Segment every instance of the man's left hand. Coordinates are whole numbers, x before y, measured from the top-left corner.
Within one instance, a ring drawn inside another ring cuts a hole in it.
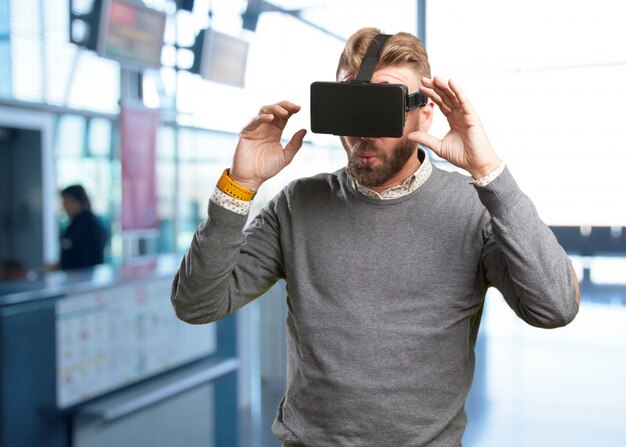
[[[474,110],[471,104],[458,84],[452,80],[447,81],[437,76],[433,79],[423,78],[420,92],[430,98],[440,109],[448,121],[450,130],[441,140],[423,131],[416,131],[409,134],[408,139],[429,147],[433,152],[456,166],[468,171],[474,179],[480,179],[497,169],[501,162],[490,143],[479,117]]]

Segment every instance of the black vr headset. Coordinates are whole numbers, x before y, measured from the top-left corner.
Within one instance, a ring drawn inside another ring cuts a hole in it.
[[[378,61],[380,52],[390,35],[378,34],[369,45],[360,68],[354,80],[347,82],[315,82],[311,84],[311,130],[316,133],[331,134],[342,136],[381,137],[399,137],[403,134],[406,112],[418,107],[424,107],[429,99],[419,92],[408,94],[407,86],[400,84],[372,83],[370,81]]]

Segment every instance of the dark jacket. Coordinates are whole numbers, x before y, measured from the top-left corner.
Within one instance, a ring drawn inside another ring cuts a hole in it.
[[[106,232],[102,224],[98,219],[91,211],[85,210],[73,219],[68,227],[63,234],[61,240],[61,268],[64,270],[82,268],[104,263],[104,249],[107,237]]]

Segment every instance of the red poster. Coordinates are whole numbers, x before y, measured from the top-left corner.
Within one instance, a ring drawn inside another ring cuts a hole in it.
[[[156,144],[157,132],[160,121],[158,113],[148,109],[123,106],[120,113],[121,160],[122,178],[122,200],[121,221],[122,231],[147,230],[158,229],[159,223],[157,212],[156,177]]]

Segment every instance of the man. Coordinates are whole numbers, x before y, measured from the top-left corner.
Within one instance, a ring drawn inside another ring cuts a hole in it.
[[[431,81],[426,52],[416,37],[402,33],[391,36],[384,46],[371,82],[405,84],[411,92],[421,92],[432,101],[407,113],[405,131],[401,138],[341,137],[348,156],[347,168],[292,182],[243,231],[253,192],[290,162],[302,144],[306,130],[297,131],[283,149],[280,140],[287,120],[301,108],[287,101],[265,107],[242,131],[231,168],[220,180],[209,205],[207,222],[200,226],[174,280],[172,298],[178,317],[192,323],[205,323],[222,318],[264,293],[277,279],[286,278],[288,297],[288,385],[272,430],[288,446],[459,446],[466,423],[464,407],[474,371],[474,349],[486,288],[496,286],[511,307],[528,324],[548,328],[564,325],[573,319],[578,309],[577,280],[568,258],[492,148],[476,113],[458,84],[435,77]],[[354,34],[347,42],[337,70],[338,80],[353,80],[369,44],[380,31],[369,27]],[[468,172],[474,180],[460,174],[445,172],[432,165],[418,143],[430,147],[435,153]],[[441,141],[427,134],[436,104],[450,124],[450,131]]]

